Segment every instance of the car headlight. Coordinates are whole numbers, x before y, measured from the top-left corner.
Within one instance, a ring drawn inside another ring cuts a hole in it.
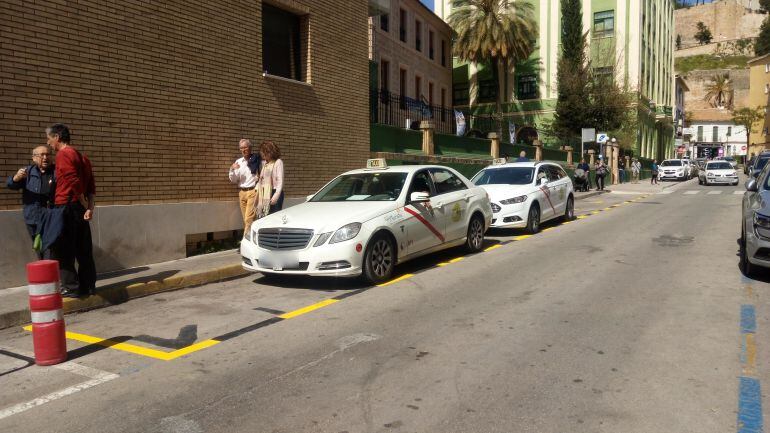
[[[330,244],[349,240],[355,238],[358,234],[361,228],[362,224],[360,223],[350,223],[338,229],[334,234],[329,242]]]
[[[707,176],[709,177],[713,177],[716,175],[713,173],[707,173]]]
[[[519,196],[499,201],[501,202],[499,203],[506,205],[520,203],[526,201],[527,197],[527,195],[523,195]]]
[[[754,225],[760,228],[769,229],[770,229],[770,217],[754,212],[753,221]]]
[[[313,246],[316,247],[323,245],[329,238],[332,234],[332,232],[327,232],[319,235],[319,237]]]
[[[244,239],[249,240],[247,241],[252,241],[252,233],[251,228],[244,233]]]
[[[735,171],[731,173],[731,176],[736,177],[737,177],[737,171],[736,173]]]

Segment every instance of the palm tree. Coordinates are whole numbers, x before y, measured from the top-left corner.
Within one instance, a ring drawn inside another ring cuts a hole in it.
[[[534,6],[521,0],[452,0],[452,11],[447,21],[455,32],[453,52],[460,60],[475,63],[490,63],[492,67],[493,79],[497,85],[496,109],[499,117],[502,111],[499,72],[501,66],[507,71],[509,66],[527,59],[534,50],[538,35],[538,28],[532,16]]]
[[[731,98],[732,91],[730,78],[728,73],[724,74],[717,74],[712,77],[712,82],[707,84],[705,87],[706,93],[704,97],[705,101],[710,102],[713,107],[724,108],[726,104],[728,109],[731,108],[732,103]]]

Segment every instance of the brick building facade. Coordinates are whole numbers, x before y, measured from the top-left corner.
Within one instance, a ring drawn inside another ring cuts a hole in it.
[[[96,219],[92,225],[98,267],[101,271],[184,257],[186,235],[236,229],[240,226],[236,189],[227,180],[227,168],[238,156],[237,141],[244,136],[256,143],[268,138],[277,142],[284,153],[287,197],[300,197],[314,191],[340,171],[362,166],[369,150],[367,38],[367,3],[342,0],[272,0],[268,1],[206,0],[151,2],[136,0],[82,0],[78,2],[31,2],[2,0],[0,4],[0,142],[0,173],[8,175],[29,162],[32,147],[45,142],[44,127],[59,121],[71,126],[74,140],[93,162],[98,191]],[[23,263],[32,256],[19,210],[19,193],[2,188],[0,194],[0,230],[6,246],[0,254],[0,288],[23,281]]]

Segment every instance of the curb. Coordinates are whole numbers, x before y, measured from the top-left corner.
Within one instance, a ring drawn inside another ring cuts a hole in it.
[[[585,194],[575,198],[576,201],[596,196],[602,194],[610,192],[609,190],[606,190],[602,191],[593,191],[586,193]]]
[[[125,285],[117,283],[102,289],[97,289],[97,294],[84,298],[63,298],[63,310],[65,314],[96,309],[123,303],[129,300],[139,298],[158,293],[192,287],[240,277],[251,273],[239,263],[212,269],[178,275],[159,280]],[[18,310],[0,314],[0,330],[18,325],[30,323],[30,314],[29,309],[26,305]]]

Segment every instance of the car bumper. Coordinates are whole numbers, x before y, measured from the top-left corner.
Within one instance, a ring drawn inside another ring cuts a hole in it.
[[[241,243],[240,249],[243,268],[249,271],[262,273],[296,275],[319,276],[359,276],[362,271],[363,252],[356,252],[356,239],[335,244],[326,244],[319,247],[309,246],[301,250],[277,251],[267,250],[244,238]]]
[[[717,178],[713,177],[707,177],[706,180],[709,183],[718,183],[731,184],[736,183],[738,182],[738,178],[737,176],[735,177],[721,177]]]
[[[770,240],[760,237],[752,230],[746,232],[746,249],[747,257],[750,263],[766,268],[770,268]]]
[[[530,205],[529,201],[521,204],[505,205],[501,205],[501,210],[493,215],[490,228],[522,228],[527,226],[527,218]]]
[[[663,173],[659,175],[659,179],[662,180],[666,180],[670,179],[677,180],[681,180],[686,178],[686,174],[674,174],[676,173],[670,174],[663,174]]]

